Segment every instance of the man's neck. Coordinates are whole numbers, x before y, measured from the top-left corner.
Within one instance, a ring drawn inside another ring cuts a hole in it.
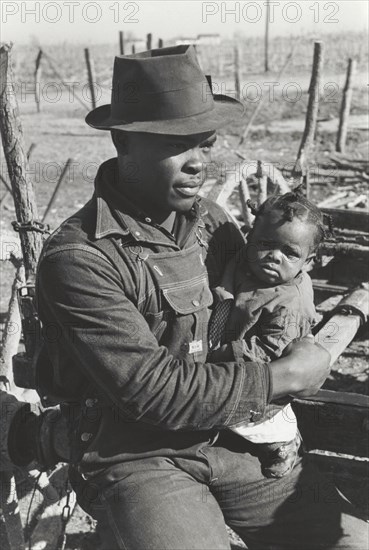
[[[168,217],[159,223],[161,226],[162,227],[170,233],[173,233],[174,225],[176,217],[176,211],[175,213],[174,211],[170,213]]]

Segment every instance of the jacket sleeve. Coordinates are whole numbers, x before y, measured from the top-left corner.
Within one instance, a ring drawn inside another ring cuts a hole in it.
[[[241,351],[229,362],[199,364],[189,360],[179,360],[170,355],[165,347],[159,345],[155,337],[151,333],[144,318],[125,294],[119,274],[110,262],[92,249],[83,250],[58,250],[43,259],[39,268],[37,288],[39,312],[46,336],[50,325],[57,327],[59,337],[47,342],[51,357],[58,358],[67,350],[71,360],[87,379],[99,388],[109,400],[117,406],[128,421],[140,421],[159,429],[182,430],[198,430],[231,426],[242,421],[249,422],[263,414],[270,392],[269,367],[263,363],[248,363],[243,360]]]

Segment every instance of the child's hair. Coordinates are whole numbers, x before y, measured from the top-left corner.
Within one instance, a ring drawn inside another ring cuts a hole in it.
[[[318,207],[306,198],[302,190],[303,184],[283,195],[274,195],[270,197],[257,208],[252,204],[250,200],[246,202],[255,216],[255,223],[260,216],[269,211],[274,210],[278,210],[283,212],[283,218],[287,221],[291,221],[296,217],[302,221],[313,225],[316,229],[314,233],[312,251],[315,251],[323,240],[333,235],[333,229],[332,218],[323,214]]]

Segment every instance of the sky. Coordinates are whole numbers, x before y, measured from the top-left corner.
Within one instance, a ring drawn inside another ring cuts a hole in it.
[[[165,40],[181,36],[191,38],[204,33],[218,33],[225,38],[232,38],[235,34],[258,36],[264,33],[267,9],[265,0],[235,2],[227,1],[177,0],[96,1],[82,0],[35,1],[3,0],[0,5],[1,13],[1,32],[2,40],[17,43],[37,42],[41,44],[59,43],[63,41],[86,44],[111,43],[116,42],[119,29],[138,38],[144,38],[148,32],[152,32],[154,40],[160,37]],[[320,36],[331,32],[358,31],[368,30],[369,4],[366,0],[311,0],[290,1],[286,0],[270,0],[271,6],[269,17],[271,35],[294,35],[313,33]]]

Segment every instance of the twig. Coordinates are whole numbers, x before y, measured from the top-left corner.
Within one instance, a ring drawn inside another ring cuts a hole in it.
[[[44,223],[56,199],[58,193],[60,189],[62,183],[68,171],[69,167],[72,162],[73,159],[69,158],[66,163],[59,178],[49,202],[43,215],[42,222]]]

